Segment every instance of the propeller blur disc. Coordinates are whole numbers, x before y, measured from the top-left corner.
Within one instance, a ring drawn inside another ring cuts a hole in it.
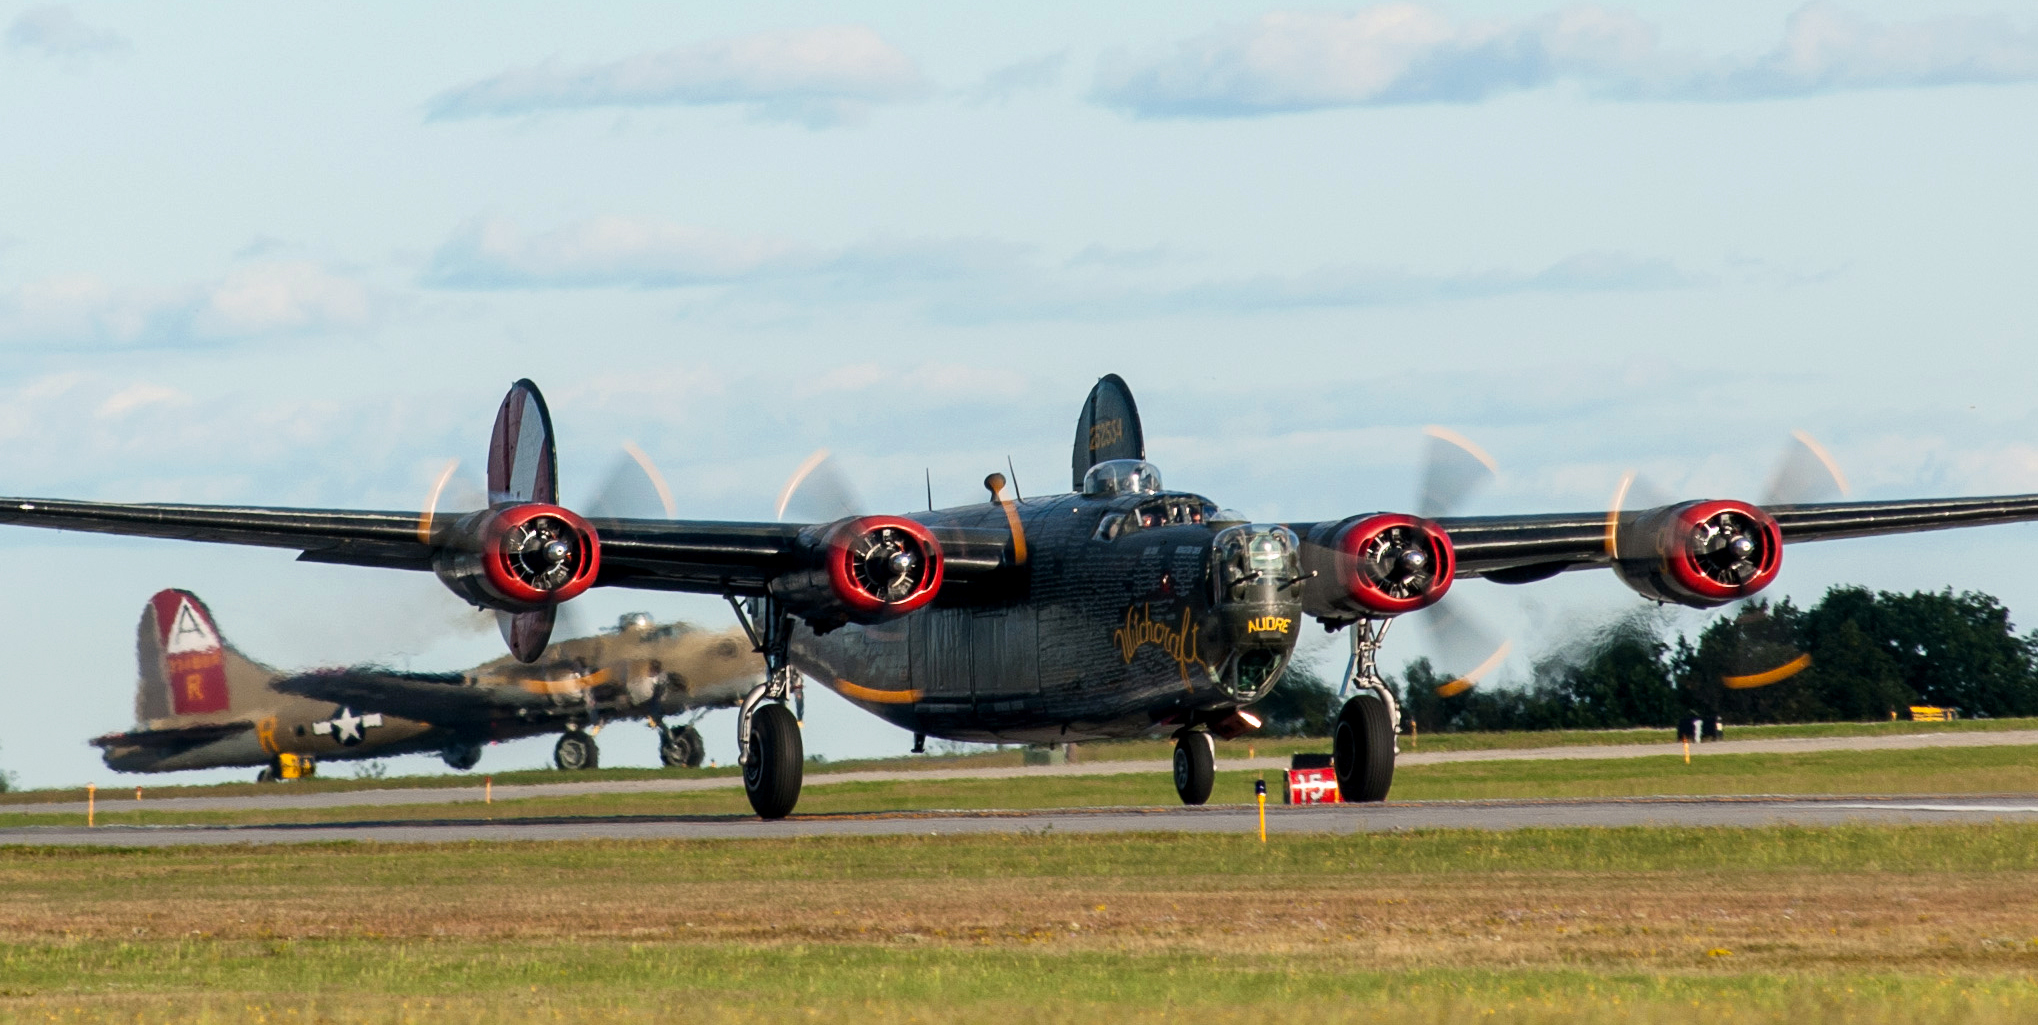
[[[1805,431],[1799,430],[1792,433],[1792,442],[1773,471],[1765,487],[1762,505],[1789,504],[1806,504],[1843,498],[1852,491],[1847,478],[1825,447]]]
[[[789,510],[798,518],[812,522],[830,522],[859,514],[863,507],[855,489],[842,472],[828,449],[822,448],[810,455],[794,472],[781,489],[775,507],[775,518],[782,521]]]
[[[1491,456],[1464,435],[1444,427],[1431,425],[1423,430],[1426,436],[1425,463],[1415,513],[1425,518],[1435,518],[1448,515],[1462,505],[1463,501],[1497,477],[1497,464]]]
[[[624,441],[622,454],[618,455],[584,509],[585,514],[594,518],[617,519],[671,520],[677,518],[676,502],[662,475],[650,457],[633,441]]]
[[[1496,637],[1488,627],[1448,599],[1418,614],[1417,619],[1431,636],[1440,658],[1451,664],[1474,663],[1474,668],[1437,687],[1437,696],[1449,698],[1464,693],[1504,663],[1513,648],[1510,640]]]

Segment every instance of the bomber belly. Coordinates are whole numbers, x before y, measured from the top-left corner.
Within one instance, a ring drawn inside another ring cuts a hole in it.
[[[869,712],[913,732],[962,741],[1037,743],[1138,736],[1207,721],[1266,691],[1292,649],[1297,614],[1281,593],[1296,576],[1292,534],[1234,526],[1214,533],[1199,520],[1178,518],[1121,526],[1145,505],[1078,503],[1055,498],[1030,502],[1024,514],[1029,558],[1023,574],[998,590],[971,592],[876,626],[847,625],[818,636],[800,626],[791,646],[795,666]],[[1268,546],[1276,562],[1260,565],[1255,545]],[[1162,496],[1169,510],[1182,502]]]
[[[930,608],[879,626],[847,626],[817,637],[802,627],[792,644],[795,666],[860,707],[906,730],[958,741],[1046,743],[1149,735],[1191,710],[1221,706],[1231,699],[1214,683],[1211,668],[1222,658],[1199,623],[1202,610],[1185,595],[1130,593],[1115,578],[1062,589],[1025,604],[986,609]]]

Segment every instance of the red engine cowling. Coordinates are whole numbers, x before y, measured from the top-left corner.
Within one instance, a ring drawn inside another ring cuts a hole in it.
[[[1450,588],[1455,568],[1454,550],[1448,534],[1433,521],[1403,514],[1379,513],[1314,526],[1303,547],[1303,570],[1314,572],[1303,588],[1303,607],[1309,614],[1332,620],[1397,615],[1427,607],[1442,598]]]
[[[820,629],[846,622],[869,624],[896,618],[928,605],[939,592],[944,574],[944,557],[940,544],[925,525],[897,516],[865,516],[817,527],[802,536],[802,546],[809,568],[784,575],[774,585],[775,593],[803,618]]]
[[[1646,598],[1700,608],[1715,607],[1752,596],[1770,584],[1780,569],[1783,543],[1780,529],[1773,518],[1756,506],[1730,499],[1691,502],[1646,511],[1614,525],[1612,543],[1616,571],[1623,581]]]
[[[585,592],[595,582],[600,566],[600,543],[596,531],[586,520],[566,509],[545,503],[522,503],[473,512],[459,519],[438,542],[440,553],[434,563],[434,571],[451,590],[475,605],[504,612],[528,612],[556,605]]]

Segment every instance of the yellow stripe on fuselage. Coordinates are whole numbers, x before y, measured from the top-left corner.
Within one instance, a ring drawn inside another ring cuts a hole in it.
[[[855,700],[881,704],[909,704],[919,701],[923,692],[917,689],[897,691],[888,691],[869,688],[838,678],[835,682],[834,689],[845,697]]]
[[[606,668],[591,674],[560,680],[526,680],[520,682],[520,686],[528,692],[540,694],[564,694],[580,692],[601,685],[609,680],[609,672]]]

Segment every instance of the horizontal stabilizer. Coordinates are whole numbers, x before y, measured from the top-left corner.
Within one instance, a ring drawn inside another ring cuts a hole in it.
[[[253,728],[253,722],[237,722],[205,724],[159,729],[142,729],[104,735],[91,740],[90,744],[103,749],[118,747],[141,747],[175,751],[179,751],[208,744]]]

